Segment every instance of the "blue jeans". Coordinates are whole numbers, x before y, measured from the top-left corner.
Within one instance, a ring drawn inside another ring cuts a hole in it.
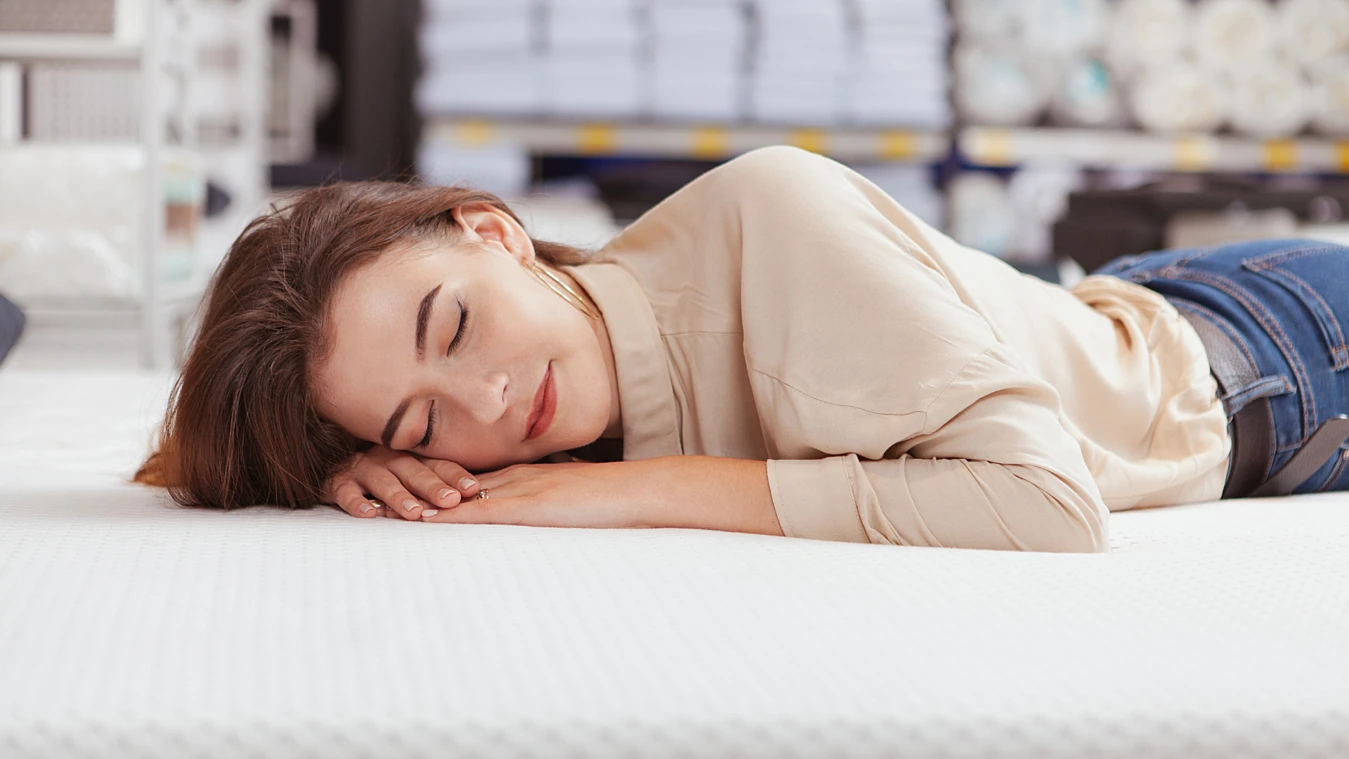
[[[1229,388],[1223,399],[1229,418],[1250,402],[1267,397],[1273,423],[1273,457],[1264,479],[1279,470],[1326,418],[1349,411],[1349,275],[1349,247],[1308,240],[1266,240],[1199,249],[1171,250],[1118,258],[1091,273],[1117,276],[1155,290],[1188,315],[1211,320],[1254,360],[1261,376],[1244,387]],[[1293,492],[1300,493],[1349,489],[1349,444],[1345,444]]]

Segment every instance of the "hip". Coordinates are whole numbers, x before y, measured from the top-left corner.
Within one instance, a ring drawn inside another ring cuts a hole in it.
[[[1252,372],[1238,375],[1240,382],[1219,383],[1221,400],[1230,420],[1252,431],[1259,420],[1260,434],[1247,432],[1244,460],[1251,460],[1253,444],[1259,447],[1260,472],[1244,473],[1262,483],[1288,462],[1326,421],[1349,410],[1349,247],[1308,240],[1265,240],[1200,249],[1172,250],[1115,259],[1092,274],[1108,274],[1148,287],[1168,299],[1202,334],[1215,333]],[[1349,446],[1342,443],[1291,493],[1349,489]],[[1206,348],[1212,353],[1212,339],[1206,339]],[[1229,479],[1243,474],[1232,470]]]

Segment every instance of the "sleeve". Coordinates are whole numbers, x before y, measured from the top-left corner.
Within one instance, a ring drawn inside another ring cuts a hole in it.
[[[1108,514],[1075,440],[1057,420],[1055,391],[1009,362],[1005,347],[994,347],[976,356],[965,365],[927,410],[923,431],[894,447],[903,451],[893,458],[864,459],[853,453],[816,459],[769,460],[768,471],[771,494],[784,533],[795,537],[905,545],[1071,552],[1106,552]],[[807,405],[816,406],[821,402],[807,398]],[[864,422],[874,428],[878,420]]]
[[[789,148],[759,150],[725,166],[721,179],[742,252],[741,292],[747,366],[769,449],[768,477],[775,508],[785,534],[798,537],[907,545],[1048,551],[1098,552],[1107,550],[1107,511],[1075,437],[1065,425],[1058,391],[1031,371],[1015,349],[1000,341],[986,319],[961,297],[947,270],[962,255],[977,255],[922,224],[862,176],[830,160]]]

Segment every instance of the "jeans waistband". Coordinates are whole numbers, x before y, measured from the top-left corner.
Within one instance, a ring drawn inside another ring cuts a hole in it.
[[[1274,432],[1267,397],[1248,402],[1231,414],[1232,394],[1254,383],[1260,376],[1259,368],[1252,363],[1245,352],[1226,335],[1223,330],[1207,318],[1193,314],[1182,306],[1177,309],[1195,329],[1206,351],[1211,371],[1219,387],[1219,395],[1228,411],[1231,448],[1227,478],[1222,498],[1236,498],[1248,495],[1263,483],[1272,463]]]

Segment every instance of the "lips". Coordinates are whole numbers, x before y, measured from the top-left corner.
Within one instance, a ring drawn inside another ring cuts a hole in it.
[[[550,425],[556,410],[556,392],[552,377],[552,366],[550,362],[533,400],[528,421],[526,440],[532,440],[542,435]]]

